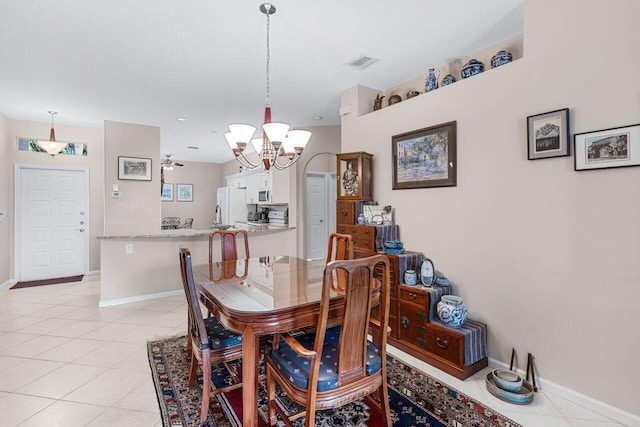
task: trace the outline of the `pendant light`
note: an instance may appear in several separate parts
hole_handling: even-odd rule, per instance
[[[38,140],[37,143],[42,149],[50,155],[54,156],[59,153],[67,147],[68,143],[62,142],[57,142],[55,138],[54,121],[54,116],[59,113],[55,111],[48,111],[49,114],[51,114],[51,126],[49,140]]]

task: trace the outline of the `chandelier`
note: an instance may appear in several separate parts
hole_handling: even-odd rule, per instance
[[[256,130],[254,126],[243,124],[229,124],[229,131],[224,135],[238,162],[247,169],[254,169],[261,166],[268,171],[272,166],[280,170],[284,169],[294,164],[300,157],[310,138],[312,133],[306,130],[294,130],[286,123],[271,122],[270,93],[270,41],[269,37],[270,29],[270,16],[276,12],[275,6],[268,3],[262,3],[259,10],[266,15],[266,102],[264,115],[263,134],[262,138],[252,138]],[[251,162],[244,152],[250,140],[258,156],[258,163]],[[286,156],[288,160],[283,165],[278,162],[278,156]]]
[[[43,150],[52,156],[54,156],[60,152],[67,147],[68,143],[62,142],[57,142],[55,138],[54,121],[54,115],[59,114],[55,111],[48,111],[49,114],[51,114],[51,124],[50,135],[49,140],[38,140],[37,143]]]

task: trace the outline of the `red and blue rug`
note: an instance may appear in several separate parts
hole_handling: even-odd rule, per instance
[[[475,426],[480,427],[521,427],[520,425],[464,394],[426,374],[388,355],[387,371],[393,426],[442,427],[448,426],[459,427]],[[201,397],[201,377],[193,387],[187,387],[189,369],[184,336],[147,343],[149,360],[164,426],[198,426]],[[383,422],[378,410],[370,407],[363,401],[358,401],[333,410],[317,411],[315,425],[324,427],[337,426],[382,426]],[[242,392],[240,388],[230,392],[219,395],[211,400],[208,422],[208,426],[242,426]],[[259,390],[259,410],[261,415],[260,426],[266,426],[266,400],[262,383]],[[226,369],[214,367],[212,377],[215,384],[223,384],[226,380]],[[295,413],[295,404],[280,396],[281,402]],[[296,421],[303,425],[304,417]]]

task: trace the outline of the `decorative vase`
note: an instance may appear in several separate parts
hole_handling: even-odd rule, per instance
[[[402,100],[401,96],[396,94],[389,97],[388,101],[388,105],[390,106],[395,104],[401,102]]]
[[[465,64],[461,71],[461,77],[464,79],[469,77],[480,73],[484,71],[484,64],[476,59],[472,59]]]
[[[366,222],[366,218],[364,214],[362,213],[360,213],[357,218],[357,223],[361,225],[364,225]]]
[[[415,270],[406,270],[404,274],[404,280],[406,285],[413,286],[417,284],[417,274]]]
[[[440,74],[439,70],[434,68],[429,68],[427,76],[426,74],[425,88],[425,92],[428,92],[433,90],[437,88],[438,86],[438,79]]]
[[[453,75],[449,74],[448,73],[441,81],[440,86],[443,87],[453,83],[456,82],[456,78]]]
[[[504,51],[499,51],[497,54],[492,57],[491,62],[491,68],[495,68],[502,65],[509,63],[512,61],[512,54],[507,51],[502,50]]]
[[[462,298],[452,295],[444,295],[438,303],[437,306],[437,314],[439,319],[450,327],[459,328],[463,325],[467,318],[467,309],[463,302]]]

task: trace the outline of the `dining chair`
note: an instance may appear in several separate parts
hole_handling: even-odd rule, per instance
[[[354,254],[352,240],[352,236],[349,234],[331,233],[329,237],[328,247],[326,261],[327,264],[332,261],[337,260],[346,260],[354,258]],[[334,275],[340,289],[344,289],[344,284],[346,281],[346,273],[340,270],[336,270]]]
[[[386,375],[386,349],[390,302],[389,297],[390,276],[388,259],[383,255],[374,255],[367,258],[331,262],[325,267],[322,286],[322,294],[317,326],[314,332],[296,336],[289,334],[276,334],[266,354],[267,393],[269,423],[274,426],[277,421],[276,413],[289,427],[295,419],[306,416],[305,426],[314,426],[316,410],[335,408],[364,397],[381,411],[386,426],[391,426],[391,420]],[[344,311],[339,325],[328,328],[329,303],[332,292],[344,296]],[[288,416],[275,397],[276,382],[290,399],[305,407],[304,411]],[[331,276],[335,270],[343,270],[347,276],[345,290],[332,285]],[[371,308],[380,303],[380,321],[371,320]],[[371,327],[373,342],[367,340]],[[376,275],[376,267],[380,269],[381,275]]]
[[[215,317],[204,318],[201,309],[197,292],[194,283],[191,258],[191,254],[188,248],[179,248],[179,254],[183,285],[188,305],[188,320],[189,330],[187,346],[191,354],[191,361],[188,386],[194,386],[198,365],[202,367],[203,378],[202,387],[202,398],[200,416],[200,426],[206,422],[211,397],[223,392],[227,392],[242,386],[241,380],[227,362],[242,359],[242,336],[225,328]],[[212,388],[211,374],[212,370],[212,364],[222,364],[229,373],[232,384],[222,387]]]
[[[183,229],[191,229],[192,227],[193,222],[193,218],[186,218],[183,224],[181,224],[176,228]]]
[[[222,261],[237,260],[238,256],[237,244],[238,239],[242,239],[244,242],[244,258],[250,258],[247,231],[242,229],[235,229],[231,230],[215,230],[210,233],[209,238],[209,263],[210,265],[219,254]],[[217,235],[220,239],[220,249],[218,253],[214,250],[214,242]]]

